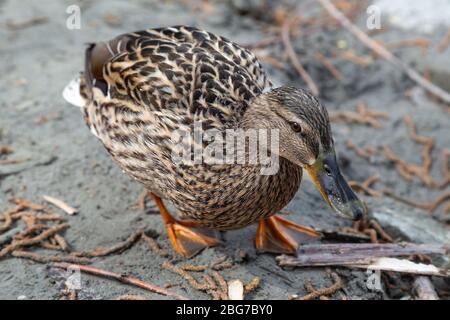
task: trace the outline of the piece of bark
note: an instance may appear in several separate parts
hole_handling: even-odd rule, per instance
[[[405,259],[401,259],[384,257],[376,258],[370,263],[356,264],[350,265],[351,266],[365,269],[385,271],[389,271],[405,273],[414,274],[434,276],[449,277],[450,275],[450,270],[446,269],[441,269],[433,265],[429,264],[416,263]]]
[[[309,266],[343,265],[347,264],[368,264],[372,262],[374,258],[400,256],[407,256],[419,254],[447,254],[449,251],[449,246],[436,244],[371,244],[354,244],[344,243],[342,244],[314,244],[301,246],[297,252],[297,256],[292,256],[282,255],[276,258],[280,266],[294,267]]]
[[[439,300],[439,298],[435,290],[433,285],[430,280],[429,277],[424,276],[420,276],[415,279],[415,280],[413,284],[413,287],[416,294],[418,300]]]

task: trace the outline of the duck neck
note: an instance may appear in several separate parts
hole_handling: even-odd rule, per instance
[[[246,130],[253,129],[269,129],[270,125],[267,121],[269,114],[273,113],[267,100],[266,94],[262,94],[253,100],[245,111],[243,115],[237,125],[238,128]]]

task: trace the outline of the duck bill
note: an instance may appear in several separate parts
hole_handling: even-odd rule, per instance
[[[358,198],[350,187],[340,171],[334,151],[320,156],[313,165],[305,167],[315,185],[327,203],[340,215],[347,218],[358,220],[362,218],[366,211],[366,207]]]

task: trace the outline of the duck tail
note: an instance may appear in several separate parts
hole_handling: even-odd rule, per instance
[[[94,87],[100,89],[102,93],[106,96],[108,95],[108,85],[103,74],[103,66],[116,55],[121,53],[124,49],[129,39],[126,35],[121,35],[108,42],[89,43],[85,51],[85,60],[84,71],[80,73],[80,75],[71,81],[65,88],[63,92],[64,99],[73,105],[80,107],[82,107],[92,99],[92,91]]]
[[[80,74],[70,81],[66,86],[63,91],[63,97],[66,101],[75,106],[83,108],[85,104],[89,101],[92,96],[92,88],[95,83],[94,76],[92,72],[91,59],[92,53],[93,48],[95,47],[95,43],[90,43],[85,51],[85,63],[84,72],[80,72]]]
[[[85,104],[85,98],[81,93],[81,92],[80,88],[84,78],[82,74],[80,74],[80,75],[71,80],[65,87],[63,90],[62,95],[65,100],[72,105],[78,107],[83,108]]]

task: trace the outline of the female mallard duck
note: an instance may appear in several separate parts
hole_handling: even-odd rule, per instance
[[[295,224],[275,215],[293,198],[300,185],[303,168],[307,171],[327,203],[340,214],[358,219],[363,215],[364,207],[354,194],[341,174],[336,159],[327,110],[312,95],[302,89],[283,87],[273,89],[256,57],[249,51],[222,37],[193,27],[177,26],[130,33],[119,36],[110,41],[90,45],[86,51],[85,71],[80,76],[80,92],[84,102],[85,121],[122,169],[144,185],[150,192],[160,211],[174,249],[187,258],[203,248],[220,243],[217,231],[235,229],[259,222],[256,238],[256,248],[263,251],[293,253],[300,243],[320,236],[314,230]],[[227,129],[277,129],[279,133],[279,168],[275,174],[261,175],[261,164],[214,164],[204,163],[190,164],[176,163],[172,156],[177,146],[172,136],[174,132],[191,130],[195,123],[201,123],[203,129],[214,129],[224,133]],[[180,219],[173,218],[163,204],[161,197],[170,200],[180,213]]]

